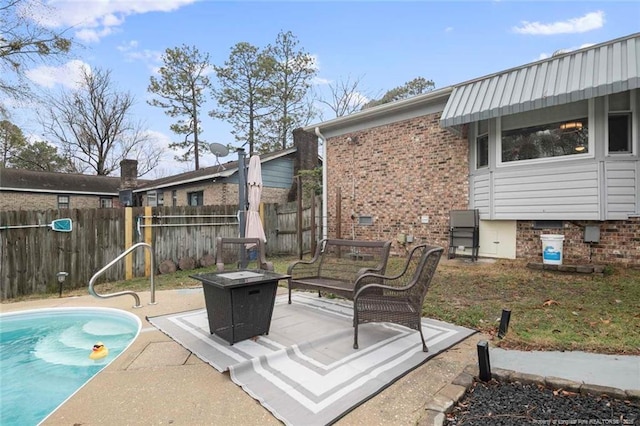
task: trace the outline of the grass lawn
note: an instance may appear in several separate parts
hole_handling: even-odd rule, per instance
[[[610,268],[605,275],[571,274],[529,269],[523,261],[499,260],[494,263],[449,261],[443,258],[439,266],[424,304],[423,315],[475,329],[490,335],[496,335],[503,308],[511,311],[510,322],[507,334],[503,339],[493,338],[492,345],[506,348],[532,350],[575,350],[611,354],[640,354],[640,270]],[[212,268],[190,271],[179,271],[174,274],[155,276],[156,290],[199,287],[201,283],[188,277],[192,274],[208,271]],[[145,291],[149,289],[149,279],[138,278],[128,281],[95,285],[99,293],[125,290]],[[294,258],[269,258],[274,264],[276,272],[286,273],[287,266]],[[393,257],[389,262],[388,273],[402,266],[403,259]],[[85,289],[75,291],[71,294],[87,294]],[[57,291],[49,295],[57,298]]]
[[[511,311],[508,333],[503,339],[494,338],[492,344],[506,348],[533,350],[578,350],[597,353],[640,354],[640,270],[615,269],[602,276],[533,270],[526,267],[526,262],[500,260],[494,263],[463,264],[445,261],[440,264],[426,299],[423,311],[424,315],[476,329],[488,334],[496,335],[503,308]]]

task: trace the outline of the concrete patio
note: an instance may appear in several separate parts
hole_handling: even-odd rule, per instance
[[[2,312],[31,309],[61,307],[112,307],[132,312],[140,318],[143,324],[141,333],[129,348],[46,419],[43,425],[149,424],[203,425],[208,424],[267,425],[282,424],[271,413],[230,380],[228,373],[221,373],[202,361],[147,322],[145,317],[204,308],[204,298],[201,288],[192,289],[157,291],[155,305],[148,305],[150,293],[140,293],[143,307],[134,309],[132,297],[126,296],[103,300],[88,296],[56,298],[1,304]],[[476,344],[485,337],[476,334],[425,363],[343,417],[336,425],[399,425],[432,424],[437,408],[451,404],[459,395],[448,395],[453,391],[461,392],[462,387],[450,385],[468,365],[477,362]]]

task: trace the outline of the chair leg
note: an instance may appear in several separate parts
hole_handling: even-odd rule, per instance
[[[358,349],[358,319],[357,310],[354,309],[353,321],[354,333],[354,342],[353,347],[354,349]],[[356,302],[354,300],[354,307]]]
[[[428,352],[428,348],[425,341],[422,331],[421,326],[419,326],[419,330],[418,330],[420,334],[423,346],[423,349],[422,347],[423,352]]]
[[[356,322],[354,325],[354,341],[353,348],[357,350],[359,348],[358,343],[358,325]]]
[[[291,291],[291,287],[289,284],[288,293],[288,304],[291,304],[292,302],[291,297],[292,289]]]

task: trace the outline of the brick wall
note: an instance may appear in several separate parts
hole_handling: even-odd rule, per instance
[[[624,221],[592,222],[588,221],[565,221],[563,229],[533,229],[533,221],[518,221],[517,228],[517,243],[516,257],[542,263],[542,246],[540,238],[540,234],[559,234],[564,235],[563,248],[563,264],[591,263],[598,264],[620,264],[628,266],[640,266],[640,216]],[[584,229],[585,225],[597,225],[600,229],[600,243],[584,243]]]
[[[191,192],[203,191],[204,201],[204,205],[231,205],[238,204],[239,199],[238,188],[237,184],[218,183],[207,185],[203,184],[180,188],[176,190],[177,206],[187,206],[187,194]],[[279,188],[263,188],[261,202],[266,203],[286,203],[288,190]],[[172,190],[166,190],[164,193],[164,206],[172,206]],[[143,194],[143,203],[146,204],[146,194]]]
[[[380,239],[393,241],[392,252],[402,255],[415,244],[424,242],[448,247],[448,221],[450,209],[468,209],[468,151],[467,140],[439,127],[440,114],[433,114],[391,124],[329,138],[327,142],[327,193],[328,234],[329,238],[364,239]],[[586,221],[565,221],[563,229],[533,229],[533,221],[517,221],[517,258],[542,262],[541,234],[565,234],[563,246],[564,263],[585,263],[618,264],[636,267],[640,265],[640,218],[636,217],[625,221],[592,222]],[[600,243],[583,243],[585,225],[600,225]],[[413,244],[398,244],[397,234],[413,235]],[[358,225],[358,216],[373,216],[373,225]],[[429,223],[421,224],[421,216],[428,216]],[[340,236],[338,234],[337,220],[340,220]],[[337,209],[340,192],[340,215]]]
[[[36,193],[25,193],[6,191],[0,195],[0,211],[27,210],[39,210],[58,209],[58,198],[57,194]],[[100,208],[100,197],[87,195],[72,195],[69,195],[69,208],[73,209],[92,208]],[[112,200],[113,207],[120,207],[118,197],[113,197]]]
[[[450,209],[465,209],[468,205],[468,160],[466,140],[439,126],[440,113],[407,120],[331,138],[327,140],[328,224],[328,237],[337,237],[337,220],[340,220],[342,238],[393,240],[394,253],[404,254],[407,248],[422,242],[448,247],[448,218]],[[414,244],[401,245],[396,241],[398,233],[414,236]],[[358,225],[357,216],[373,216],[373,226]],[[336,211],[338,188],[341,195],[341,212]],[[429,223],[421,224],[421,216],[428,216]]]

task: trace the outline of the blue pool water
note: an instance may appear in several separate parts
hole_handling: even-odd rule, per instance
[[[0,425],[37,425],[129,346],[140,332],[141,321],[134,315],[125,311],[107,308],[63,308],[59,309],[43,309],[4,314],[0,315]],[[100,340],[109,350],[108,357],[95,361],[89,358],[93,345]]]

